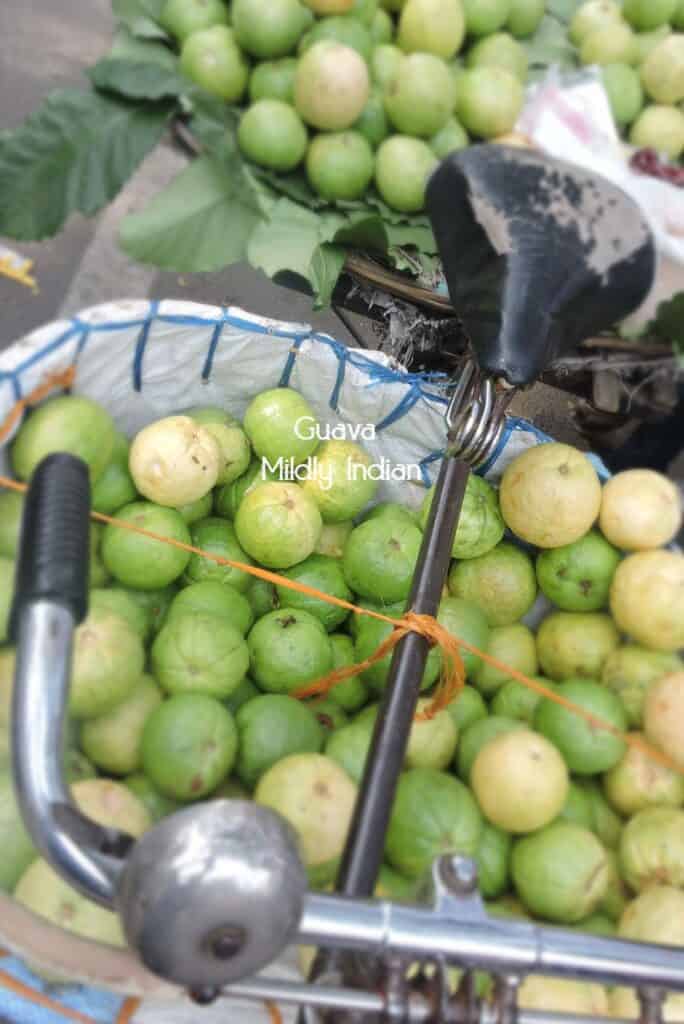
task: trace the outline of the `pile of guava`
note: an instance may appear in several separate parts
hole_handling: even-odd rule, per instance
[[[296,832],[312,887],[334,884],[389,674],[391,655],[366,663],[392,632],[391,622],[349,610],[349,605],[397,619],[405,610],[434,492],[426,490],[421,506],[381,501],[371,455],[357,440],[326,437],[309,402],[293,388],[275,388],[257,394],[242,411],[197,406],[151,422],[130,439],[119,433],[107,411],[85,397],[68,396],[47,402],[29,414],[9,450],[14,474],[27,481],[41,458],[52,451],[71,450],[90,466],[93,509],[203,552],[197,553],[109,523],[90,537],[90,610],[75,635],[65,758],[75,800],[88,815],[136,835],[185,804],[221,797],[254,799],[284,816]],[[596,933],[684,946],[684,580],[684,556],[670,544],[683,522],[680,494],[667,477],[634,469],[602,482],[588,456],[565,444],[546,442],[512,458],[496,486],[474,473],[469,479],[437,620],[463,647],[464,686],[447,708],[413,721],[389,826],[379,896],[420,901],[431,863],[448,850],[475,858],[481,892],[492,913],[538,920]],[[9,724],[14,658],[6,633],[23,500],[8,491],[0,497],[0,886],[37,912],[86,936],[115,944],[123,941],[116,919],[69,889],[36,854],[20,820],[9,770]],[[601,988],[529,978],[523,987],[523,1006],[551,1011],[608,1005]],[[430,708],[440,675],[442,652],[434,646],[420,681],[419,713]],[[296,693],[331,672],[365,663],[326,694],[299,698]],[[278,573],[278,585],[252,574],[260,568]],[[540,689],[529,688],[516,674],[533,678]],[[650,757],[645,741],[666,757]]]

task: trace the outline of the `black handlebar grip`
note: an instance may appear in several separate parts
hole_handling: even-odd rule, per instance
[[[16,644],[19,619],[23,608],[30,603],[40,600],[50,600],[70,608],[76,622],[81,622],[87,613],[89,576],[90,484],[88,467],[81,459],[65,453],[55,453],[44,458],[34,472],[26,496],[15,576],[15,589],[9,625],[10,641]]]

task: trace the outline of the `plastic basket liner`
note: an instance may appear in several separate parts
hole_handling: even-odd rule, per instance
[[[276,322],[233,307],[225,308],[173,300],[157,302],[123,301],[92,307],[70,320],[56,321],[36,330],[0,354],[0,423],[17,401],[45,381],[47,375],[76,365],[75,391],[102,403],[114,418],[118,428],[130,436],[155,419],[197,405],[220,405],[240,419],[253,396],[266,389],[288,385],[302,392],[324,429],[347,423],[346,439],[357,439],[370,454],[381,478],[376,500],[398,500],[417,508],[436,475],[446,440],[444,415],[448,399],[448,379],[441,375],[411,374],[382,353],[351,348],[303,323]],[[52,990],[28,973],[18,961],[0,960],[0,970],[10,971],[101,1024],[114,1024],[122,1004],[118,996],[77,986]],[[479,472],[496,481],[512,458],[526,448],[552,439],[528,422],[510,416],[496,451]],[[0,1021],[15,1024],[57,1024],[67,1018],[4,991],[0,982]],[[160,1007],[145,1003],[132,1018],[136,1022],[173,1024],[198,1020],[200,1012],[189,1004]],[[224,1002],[221,1013],[201,1012],[202,1020],[210,1024],[216,1019],[247,1022],[269,1020],[259,1006]],[[9,472],[8,442],[0,450],[0,469]],[[607,475],[601,461],[591,456],[601,475]]]

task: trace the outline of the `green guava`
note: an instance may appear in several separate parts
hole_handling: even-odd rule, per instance
[[[316,589],[322,592],[349,602],[353,599],[353,594],[346,584],[342,569],[341,560],[322,555],[313,554],[292,568],[284,571],[282,575],[288,579]],[[319,598],[300,593],[283,585],[277,585],[276,590],[280,608],[291,608],[303,610],[318,618],[329,633],[337,628],[348,616],[348,610],[329,603]]]
[[[321,41],[332,41],[346,46],[354,50],[366,61],[370,60],[373,47],[373,42],[369,26],[363,24],[357,17],[346,15],[337,16],[333,15],[319,19],[302,39],[299,48],[300,54],[305,52],[312,46]]]
[[[103,771],[115,775],[125,775],[136,771],[140,768],[142,736],[147,719],[163,699],[162,693],[152,677],[143,674],[126,697],[109,712],[83,722],[80,733],[80,747],[91,762]]]
[[[538,665],[535,640],[534,635],[530,629],[521,623],[514,623],[510,625],[492,627],[486,649],[487,653],[505,663],[512,668],[529,676],[535,676],[538,671]],[[496,694],[510,679],[509,674],[483,661],[473,675],[474,683],[483,695],[488,698]]]
[[[525,38],[534,34],[539,26],[544,16],[546,8],[546,0],[512,0],[506,27],[515,38]]]
[[[231,8],[231,18],[237,41],[242,48],[252,56],[261,59],[271,59],[285,56],[292,52],[303,33],[308,28],[311,18],[305,7],[297,0],[268,0],[268,4],[264,4],[262,0],[233,0]]]
[[[362,680],[357,674],[332,687],[328,694],[329,698],[345,710],[351,712],[356,711],[366,703],[368,698],[367,690]],[[350,637],[342,633],[332,633],[329,638],[332,650],[332,667],[335,671],[355,664],[355,658],[354,643]]]
[[[485,745],[497,737],[514,730],[525,729],[524,725],[518,720],[491,715],[485,718],[477,719],[465,728],[459,736],[458,747],[455,760],[455,766],[460,777],[465,783],[470,783],[471,772],[476,759]]]
[[[511,12],[511,0],[461,0],[464,9],[467,33],[472,36],[487,36],[497,31],[504,26]]]
[[[121,616],[105,610],[94,609],[74,632],[69,710],[75,718],[91,718],[107,713],[127,697],[143,673],[145,654],[141,638]]]
[[[592,829],[606,848],[613,851],[618,845],[623,825],[622,821],[607,801],[596,780],[590,779],[575,780],[585,791],[589,798],[592,810]]]
[[[119,829],[137,839],[151,827],[151,819],[143,804],[120,782],[102,778],[92,778],[78,781],[71,785],[71,794],[76,805],[86,817],[107,828]]]
[[[132,792],[145,807],[153,823],[157,822],[178,809],[180,805],[157,790],[146,776],[142,774],[133,774],[122,780],[124,785]]]
[[[656,884],[646,889],[627,905],[620,919],[618,931],[619,937],[628,940],[680,947],[684,947],[684,892],[671,886]]]
[[[348,725],[336,730],[329,736],[325,748],[325,753],[341,767],[357,786],[361,783],[366,760],[374,729],[374,719],[367,716],[356,719]]]
[[[172,601],[177,592],[175,586],[171,585],[166,587],[147,591],[130,589],[125,592],[145,613],[148,626],[147,633],[156,634],[164,624]]]
[[[633,63],[635,56],[634,32],[626,23],[614,23],[594,30],[585,36],[580,45],[579,50],[580,62],[584,65],[603,65],[615,63]]]
[[[535,728],[560,750],[571,772],[581,775],[595,775],[609,770],[619,762],[626,750],[626,743],[614,730],[624,733],[627,728],[626,716],[618,698],[599,683],[588,679],[568,679],[557,689],[560,695],[607,724],[609,728],[603,729],[592,725],[574,711],[545,698],[539,703],[534,720]]]
[[[375,46],[372,53],[370,64],[372,81],[383,90],[395,77],[403,57],[402,51],[396,46],[391,44],[391,40],[386,41]]]
[[[246,596],[249,602],[253,612],[255,621],[259,619],[269,612],[279,609],[279,602],[275,586],[268,581],[253,577],[246,592]]]
[[[24,495],[13,491],[5,491],[0,493],[0,556],[13,559],[17,556],[23,511]]]
[[[632,890],[638,893],[652,885],[671,885],[677,888],[684,888],[684,810],[667,807],[649,807],[635,814],[625,825],[622,832],[619,849],[619,859],[621,874]]]
[[[611,652],[619,646],[620,637],[616,627],[609,615],[596,612],[559,612],[551,612],[542,622],[537,633],[537,651],[541,668],[544,674],[557,681],[579,676],[591,678],[600,678],[603,666]]]
[[[383,518],[365,521],[353,530],[346,544],[342,561],[344,573],[347,583],[354,592],[373,600],[393,603],[405,600],[409,595],[414,569],[422,541],[422,534],[417,526]]]
[[[390,207],[404,213],[414,213],[424,209],[425,191],[428,178],[437,165],[437,158],[427,143],[421,140],[404,135],[393,135],[381,142],[376,154],[375,183],[381,196]]]
[[[454,700],[448,704],[447,710],[451,716],[457,728],[459,737],[472,724],[487,717],[488,713],[487,707],[482,697],[478,691],[469,685],[464,685]]]
[[[497,66],[477,66],[465,70],[458,83],[458,95],[456,111],[459,120],[470,134],[486,139],[504,135],[512,131],[517,121],[524,102],[524,90],[519,78],[505,68]]]
[[[292,104],[294,100],[294,80],[297,64],[297,59],[290,57],[277,60],[261,62],[254,67],[251,73],[249,81],[249,98],[252,103],[262,99],[273,99]]]
[[[235,715],[242,706],[261,694],[260,691],[249,677],[246,675],[236,688],[223,702],[230,712]]]
[[[452,760],[455,753],[458,740],[458,731],[450,713],[445,709],[436,713],[432,718],[423,720],[414,716],[410,731],[405,760],[406,768],[423,768],[445,770]],[[416,716],[425,712],[432,702],[432,698],[422,698],[417,701]]]
[[[296,109],[306,123],[321,131],[341,131],[351,126],[360,115],[368,99],[370,91],[370,78],[365,60],[355,49],[332,40],[322,40],[313,44],[300,58],[295,77],[294,95]]]
[[[274,693],[289,693],[327,674],[332,668],[332,651],[329,639],[319,619],[308,612],[291,608],[271,612],[259,619],[249,633],[248,642],[251,676],[261,689]]]
[[[137,499],[138,493],[128,468],[129,450],[128,440],[122,434],[116,433],[112,454],[110,460],[92,487],[91,498],[91,503],[94,510],[104,514],[113,514],[122,507]]]
[[[137,603],[126,589],[118,587],[110,588],[93,588],[89,594],[89,609],[107,611],[114,613],[126,621],[129,626],[145,641],[150,633],[150,623],[146,610]]]
[[[273,765],[261,778],[254,794],[255,801],[276,811],[294,828],[298,838],[300,851],[312,885],[325,885],[333,880],[344,846],[356,799],[356,787],[343,770],[329,757],[315,753],[292,754]]]
[[[648,31],[656,29],[671,21],[678,7],[678,0],[624,0],[622,8],[622,16],[636,31]]]
[[[327,524],[324,523],[318,541],[313,553],[327,556],[338,559],[342,557],[347,540],[354,527],[354,523],[351,520],[337,523]]]
[[[511,836],[507,833],[486,822],[483,829],[475,857],[478,869],[478,879],[480,892],[485,899],[493,899],[502,895],[508,889],[510,866],[510,860],[512,844]]]
[[[478,752],[470,771],[470,784],[485,818],[493,825],[516,834],[536,831],[553,821],[561,811],[566,801],[569,781],[567,769],[558,751],[548,740],[526,728],[519,728],[504,732],[485,743]]]
[[[593,832],[578,826],[561,820],[515,842],[512,853],[511,870],[515,888],[524,905],[533,914],[564,925],[576,923],[594,912],[600,904],[607,890],[610,870],[606,851]]]
[[[604,792],[610,803],[618,813],[628,817],[651,806],[681,807],[684,802],[684,776],[660,763],[638,746],[628,745],[623,758],[604,776],[603,783]],[[639,733],[631,734],[645,742],[645,737]]]
[[[11,710],[15,663],[15,651],[10,648],[0,648],[0,771],[4,770],[5,765],[8,764],[10,753]]]
[[[188,416],[200,425],[214,424],[233,425],[237,423],[234,417],[221,406],[194,406],[183,411],[182,415]]]
[[[442,159],[450,153],[464,148],[470,144],[468,136],[461,124],[456,119],[452,117],[447,122],[444,127],[433,136],[429,141],[430,146],[436,157]]]
[[[621,556],[619,552],[596,531],[592,530],[580,539],[562,547],[547,549],[539,553],[536,562],[536,574],[540,589],[558,608],[568,611],[586,612],[599,610],[607,605],[611,581]]]
[[[206,615],[212,615],[228,623],[245,636],[254,622],[254,613],[246,596],[238,591],[233,586],[210,579],[196,583],[182,589],[174,599],[169,609],[168,616],[169,622],[174,615],[196,612]]]
[[[323,198],[331,201],[360,199],[364,195],[373,176],[374,166],[372,148],[364,134],[356,130],[318,134],[309,145],[306,160],[306,171],[310,186]],[[353,496],[362,489],[357,485],[371,485],[371,498],[377,485],[373,481],[351,473],[364,474],[371,461],[353,442],[332,441],[322,445],[310,474],[311,490],[323,500],[318,502],[322,512],[324,502],[330,513],[329,520],[334,522],[336,513],[341,518],[350,518],[340,514],[347,501],[353,506]],[[335,458],[328,449],[330,445],[354,448],[361,454],[354,456],[355,469],[349,468],[341,448]],[[326,459],[324,466],[317,465],[320,458]]]
[[[486,554],[501,541],[505,529],[503,519],[499,510],[497,494],[493,487],[481,477],[471,474],[468,479],[460,516],[452,548],[452,556],[457,559],[469,559]],[[431,507],[434,490],[434,485],[427,493],[420,511],[420,524],[422,529],[426,528]]]
[[[513,624],[528,612],[536,600],[537,586],[533,563],[529,555],[508,541],[502,541],[484,555],[454,563],[449,573],[448,586],[451,594],[469,601],[480,607],[491,627]]]
[[[3,770],[0,774],[0,842],[3,852],[0,861],[0,891],[11,892],[24,872],[37,855],[36,851],[26,830],[16,800],[11,772]]]
[[[382,9],[376,11],[370,27],[372,44],[376,47],[381,44],[390,44],[392,40],[394,31],[394,25],[388,12]]]
[[[414,512],[406,506],[396,502],[381,502],[372,506],[362,517],[363,522],[375,519],[384,518],[397,520],[412,525],[416,525],[417,518]]]
[[[103,407],[82,396],[67,395],[51,399],[32,411],[22,424],[11,447],[11,462],[15,475],[21,480],[28,480],[39,463],[49,454],[65,452],[81,458],[89,467],[91,483],[96,482],[110,460],[114,449],[116,432],[113,420]]]
[[[223,0],[166,0],[159,17],[159,23],[182,43],[191,34],[216,25],[225,25],[229,23],[228,10]]]
[[[528,975],[518,990],[518,1004],[521,1009],[547,1013],[556,1013],[583,1016],[599,1017],[608,1016],[608,1003],[605,989],[598,984],[575,981],[570,979],[551,977],[540,975]]]
[[[600,680],[619,697],[626,711],[629,724],[640,728],[643,718],[643,707],[646,694],[651,684],[663,675],[684,669],[684,662],[675,654],[649,650],[634,644],[627,644],[612,651],[605,660]]]
[[[506,32],[499,32],[481,39],[469,49],[466,61],[467,67],[499,67],[509,71],[524,84],[527,80],[528,66],[527,54],[523,46],[514,39],[512,35]]]
[[[144,773],[162,794],[180,802],[198,800],[211,793],[231,771],[237,755],[238,735],[234,718],[224,705],[212,697],[198,693],[181,693],[172,696],[157,707],[147,719],[142,737],[142,765]]]
[[[598,908],[598,912],[606,916],[613,922],[617,922],[620,918],[630,897],[628,889],[621,875],[618,851],[607,849],[607,853],[609,868],[609,883],[605,894]]]
[[[652,148],[673,160],[678,160],[684,150],[684,113],[675,107],[652,104],[644,109],[632,125],[629,137],[631,144],[639,148]]]
[[[443,58],[450,58],[461,48],[465,35],[465,18],[461,0],[406,0],[400,15],[397,36],[398,45],[407,53],[418,52],[433,54]]]
[[[322,443],[316,454],[316,458],[311,472],[301,486],[318,505],[324,523],[336,523],[354,519],[374,497],[378,483],[368,475],[371,459],[361,447],[353,442],[332,440]],[[358,138],[357,133],[349,132],[341,136],[329,135],[319,136],[312,144],[308,159],[313,160],[312,152],[316,144],[340,137],[356,143],[352,137]],[[364,142],[369,164],[366,185],[372,176],[372,155]]]
[[[241,150],[248,159],[260,165],[276,171],[287,172],[294,170],[304,158],[308,142],[308,136],[303,121],[290,103],[279,99],[264,98],[253,102],[241,116],[238,131],[238,139]],[[241,451],[244,462],[241,472],[249,463],[249,447]],[[219,483],[225,483],[235,478],[236,474],[226,479],[219,478]],[[223,428],[231,432],[240,428]]]
[[[194,524],[191,530],[191,537],[193,546],[224,559],[251,565],[252,559],[241,544],[235,526],[228,520],[213,515]],[[197,554],[191,554],[185,571],[184,582],[191,584],[201,582],[212,581],[223,585],[227,584],[239,592],[244,593],[250,584],[251,577],[247,572],[230,565],[221,564]]]
[[[400,775],[386,839],[386,856],[391,866],[409,878],[420,878],[429,870],[435,858],[443,853],[458,853],[472,858],[476,855],[482,835],[484,824],[475,800],[464,784],[446,773],[430,769],[412,769]]]
[[[671,33],[671,29],[669,25],[664,25],[659,28],[650,32],[637,32],[634,37],[635,55],[634,63],[638,67],[644,62],[654,48]]]
[[[274,473],[279,459],[294,460],[295,465],[302,462],[314,452],[319,443],[315,429],[317,421],[310,405],[299,393],[290,388],[277,388],[262,392],[251,401],[245,413],[243,424],[256,455],[268,461]]]
[[[527,686],[512,679],[508,679],[496,692],[491,704],[491,710],[494,715],[520,720],[532,725],[537,708],[542,698],[539,693]],[[554,689],[554,684],[542,676],[533,676],[534,679],[550,689]]]
[[[292,754],[319,752],[323,744],[323,731],[310,709],[304,703],[285,695],[270,694],[256,697],[239,710],[236,716],[239,741],[238,755],[234,769],[235,773],[249,790],[253,790],[264,773],[277,762]]]
[[[363,617],[359,624],[355,639],[354,654],[354,662],[362,662],[375,653],[382,643],[391,635],[394,627],[389,623],[370,617]],[[392,658],[392,651],[360,672],[361,679],[376,693],[381,693],[385,688]],[[429,689],[439,676],[441,656],[437,649],[433,648],[428,655],[421,683],[421,690]],[[384,612],[390,616],[401,615],[402,608],[391,610]]]
[[[489,640],[490,632],[486,617],[479,607],[475,604],[457,597],[448,596],[441,599],[436,619],[454,638],[463,640],[482,650],[486,650]],[[460,647],[460,653],[466,676],[469,680],[473,679],[481,664],[479,655]]]
[[[168,694],[188,693],[205,695],[220,699],[227,697],[237,688],[247,672],[249,665],[249,653],[246,641],[238,629],[226,622],[218,622],[215,616],[204,612],[187,611],[170,617],[155,638],[151,651],[151,661],[155,677]]]
[[[591,800],[587,792],[575,782],[571,781],[568,788],[566,800],[558,815],[558,820],[566,821],[593,831],[593,816]]]
[[[387,865],[382,864],[374,892],[375,899],[389,900],[396,902],[415,903],[415,883],[406,879]]]
[[[364,25],[370,28],[374,20],[376,14],[379,8],[379,0],[355,0],[349,13],[353,18],[357,19]]]
[[[216,484],[221,486],[232,482],[242,475],[247,469],[251,460],[251,448],[247,437],[243,429],[236,423],[227,424],[217,423],[206,423],[205,428],[218,444],[220,456],[219,469]]]
[[[103,587],[110,580],[110,574],[102,556],[102,543],[104,536],[104,527],[100,524],[91,522],[89,533],[89,584],[91,588],[98,588]]]
[[[322,521],[318,507],[311,497],[296,484],[273,482],[259,485],[244,496],[235,518],[235,531],[239,542],[252,558],[268,568],[277,569],[287,569],[302,561],[312,553],[321,533]]]
[[[6,643],[8,638],[9,619],[14,591],[14,561],[8,558],[0,557],[0,644]]]
[[[445,126],[454,108],[454,89],[453,80],[446,64],[441,58],[428,53],[411,53],[400,62],[395,77],[385,89],[385,107],[390,120],[398,132],[413,136],[430,137]]]
[[[603,84],[606,91],[614,119],[619,126],[623,126],[631,124],[639,114],[644,104],[643,92],[638,72],[625,63],[612,63],[603,66],[602,71]]]
[[[247,85],[249,74],[249,65],[236,41],[233,29],[223,25],[217,25],[191,34],[182,45],[180,60],[180,69],[186,77],[209,93],[229,103],[234,103],[240,100]]]
[[[104,564],[113,577],[125,586],[140,590],[158,590],[165,587],[182,575],[190,558],[190,552],[109,523],[105,528],[102,543],[102,557]],[[185,544],[191,544],[190,533],[182,518],[176,510],[141,501],[129,504],[118,511],[117,518],[134,526]]]
[[[597,29],[621,24],[622,18],[622,13],[620,5],[612,0],[587,0],[575,12],[570,23],[569,36],[572,43],[577,47],[586,36]]]
[[[342,707],[327,696],[306,699],[306,705],[314,715],[319,724],[324,731],[326,738],[335,731],[344,727],[349,723],[349,717]]]
[[[246,471],[238,478],[230,484],[217,488],[214,494],[214,513],[223,518],[234,520],[236,514],[243,497],[261,483],[274,481],[280,479],[277,471],[272,472],[268,469],[265,459],[253,458]]]

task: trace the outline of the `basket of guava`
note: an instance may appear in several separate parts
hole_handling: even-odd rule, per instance
[[[90,468],[93,510],[233,561],[278,572],[282,586],[110,524],[92,525],[89,611],[75,638],[65,757],[73,798],[88,816],[137,836],[182,805],[223,795],[253,799],[282,813],[296,831],[312,888],[333,885],[388,670],[388,656],[317,697],[301,701],[294,692],[334,669],[363,662],[385,641],[392,626],[288,588],[293,580],[363,608],[402,615],[447,435],[444,415],[451,385],[441,376],[412,374],[379,353],[350,349],[304,324],[276,322],[239,310],[172,301],[126,301],[88,309],[72,320],[48,324],[0,354],[0,473],[26,482],[44,455],[64,449],[83,458]],[[481,893],[490,912],[595,933],[684,946],[684,638],[684,556],[670,546],[681,525],[680,493],[664,476],[643,469],[608,477],[597,460],[511,417],[493,457],[470,478],[438,620],[452,635],[566,698],[561,707],[471,652],[463,653],[466,683],[448,708],[413,725],[387,837],[378,897],[420,900],[421,881],[437,853],[450,849],[476,858]],[[49,1013],[114,1024],[124,996],[142,998],[127,1018],[139,1022],[196,1020],[197,1008],[142,967],[126,946],[117,917],[71,890],[35,852],[19,815],[9,767],[9,724],[14,655],[6,631],[24,496],[0,487],[0,945],[12,955],[1,963],[0,1012],[14,1021],[55,1020]],[[521,1006],[551,1011],[633,1014],[632,994],[582,982],[531,977],[520,988]],[[434,649],[425,668],[421,708],[430,702],[440,671],[440,650]],[[220,1002],[221,1019],[266,1020],[267,1010]],[[308,962],[305,949],[273,968],[292,976]],[[593,729],[568,704],[601,718],[610,728]],[[53,392],[34,405],[30,397],[53,382]]]

